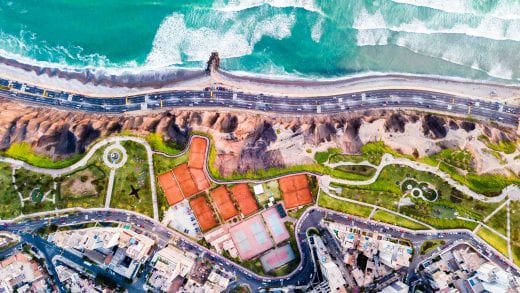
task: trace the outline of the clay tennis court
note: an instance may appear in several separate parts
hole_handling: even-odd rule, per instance
[[[190,168],[190,172],[197,188],[200,191],[206,190],[206,189],[210,188],[210,184],[206,176],[206,175],[202,169],[198,169]]]
[[[238,215],[238,211],[235,206],[225,186],[220,186],[210,192],[210,194],[212,199],[215,204],[218,211],[224,220],[227,220],[234,217]]]
[[[288,209],[312,203],[313,199],[309,188],[307,175],[301,174],[297,175],[285,177],[279,179],[279,185],[282,192],[282,196],[284,203],[286,209]]]
[[[261,215],[257,215],[250,218],[231,228],[230,228],[229,232],[237,250],[239,255],[242,260],[247,260],[269,249],[274,245],[262,221]]]
[[[197,220],[202,230],[203,231],[207,231],[217,225],[213,212],[209,204],[204,196],[199,197],[195,198],[190,201],[190,205]]]
[[[194,195],[199,191],[194,181],[188,168],[187,164],[183,164],[173,169],[173,173],[180,186],[185,198],[188,198]]]
[[[207,143],[205,139],[196,137],[192,139],[190,149],[189,157],[188,162],[188,166],[191,168],[202,169],[204,166],[205,158],[205,154],[207,146]]]
[[[173,205],[183,200],[183,196],[181,191],[171,171],[162,174],[158,176],[158,180],[160,185],[164,192],[164,194],[169,204],[169,205]]]
[[[237,202],[241,211],[245,216],[249,216],[258,210],[258,206],[249,187],[247,183],[240,183],[233,186],[231,190],[233,196]]]

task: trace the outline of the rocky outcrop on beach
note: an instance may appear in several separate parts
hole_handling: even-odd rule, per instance
[[[479,135],[486,135],[492,141],[512,141],[518,139],[513,131],[442,116],[409,112],[398,112],[386,110],[339,114],[334,116],[304,116],[292,117],[240,111],[228,112],[196,110],[197,111],[175,110],[125,115],[104,115],[81,112],[74,112],[23,105],[0,99],[2,110],[0,117],[0,150],[6,150],[13,143],[25,142],[31,145],[37,153],[60,159],[84,152],[95,140],[123,131],[143,135],[153,132],[158,133],[166,140],[181,146],[188,144],[190,134],[193,130],[209,133],[214,139],[217,152],[217,166],[223,174],[299,164],[313,163],[314,152],[334,147],[342,149],[344,153],[358,153],[362,145],[370,141],[382,140],[394,149],[407,154],[422,156],[433,154],[447,147],[467,148],[476,142]],[[475,152],[478,156],[480,145],[474,145]]]

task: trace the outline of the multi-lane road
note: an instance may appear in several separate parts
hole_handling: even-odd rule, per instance
[[[307,239],[306,231],[313,226],[319,228],[321,220],[326,217],[334,221],[354,226],[371,231],[379,231],[392,237],[409,239],[417,251],[423,241],[433,239],[444,239],[448,244],[458,240],[464,240],[492,259],[505,269],[509,267],[506,261],[503,257],[474,236],[470,231],[462,230],[440,231],[433,230],[423,231],[413,231],[381,223],[337,213],[319,208],[314,207],[307,210],[297,223],[295,231],[301,257],[301,263],[293,273],[283,277],[267,277],[259,276],[172,230],[158,222],[146,216],[121,210],[109,209],[90,209],[69,213],[65,215],[31,219],[16,222],[10,221],[0,221],[0,229],[21,235],[23,240],[27,240],[31,243],[39,243],[51,248],[52,244],[37,238],[29,239],[29,235],[40,228],[50,224],[63,225],[73,225],[89,222],[113,222],[130,224],[141,233],[145,233],[156,240],[160,249],[172,241],[181,248],[199,255],[203,255],[209,260],[227,270],[235,273],[238,283],[246,284],[255,291],[261,288],[272,287],[297,287],[307,285],[316,272],[312,258],[312,254]],[[413,275],[413,271],[419,262],[425,258],[416,255],[407,273]],[[511,268],[515,274],[520,275],[515,267]]]
[[[330,114],[346,112],[388,108],[397,109],[416,109],[462,116],[469,116],[476,119],[495,122],[514,127],[518,125],[518,118],[520,114],[520,107],[483,99],[463,97],[445,93],[414,89],[384,89],[342,94],[333,96],[299,97],[288,97],[236,92],[220,87],[213,89],[208,88],[197,91],[160,91],[120,97],[96,97],[42,88],[0,78],[0,96],[20,101],[55,107],[102,113],[122,113],[135,111],[168,108],[231,108],[280,113],[285,114]]]

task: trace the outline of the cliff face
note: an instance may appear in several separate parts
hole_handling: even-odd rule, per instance
[[[217,151],[217,166],[223,174],[298,164],[312,163],[313,153],[318,150],[325,150],[330,147],[337,147],[348,153],[356,153],[366,141],[383,139],[393,147],[410,154],[422,146],[411,148],[406,147],[414,144],[414,138],[431,141],[433,145],[448,145],[461,148],[462,142],[451,137],[449,133],[474,133],[476,126],[493,140],[503,139],[508,140],[517,139],[512,133],[504,132],[494,128],[432,115],[426,115],[411,113],[397,113],[390,111],[370,111],[355,114],[347,113],[334,116],[308,116],[296,117],[274,116],[245,112],[191,111],[176,110],[130,115],[102,115],[34,107],[0,100],[1,111],[0,120],[0,150],[5,150],[13,143],[22,141],[31,144],[37,152],[59,159],[83,152],[94,140],[123,131],[131,131],[145,135],[151,132],[156,132],[179,145],[187,145],[190,130],[209,132],[213,137]],[[430,146],[418,151],[421,155],[436,151]],[[407,135],[402,147],[396,137]],[[410,125],[415,125],[418,131],[411,130]]]

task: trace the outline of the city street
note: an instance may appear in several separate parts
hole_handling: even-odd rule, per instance
[[[230,91],[223,88],[214,91],[207,89],[199,91],[175,91],[161,92],[124,97],[91,97],[48,89],[44,89],[0,78],[0,85],[11,90],[0,89],[0,96],[9,99],[53,107],[101,113],[121,113],[144,110],[151,110],[165,108],[233,108],[267,112],[273,112],[283,114],[333,114],[337,113],[381,109],[416,109],[429,112],[436,112],[494,122],[511,127],[517,127],[520,107],[508,105],[503,103],[475,98],[467,98],[445,93],[414,89],[392,89],[374,90],[331,96],[301,97],[293,97],[273,96]]]
[[[131,224],[133,228],[156,239],[159,248],[172,241],[176,242],[179,247],[205,257],[227,270],[235,273],[238,283],[246,284],[255,290],[268,287],[274,288],[279,287],[303,286],[308,284],[310,276],[315,273],[315,268],[311,258],[311,251],[307,241],[306,231],[310,228],[319,226],[320,222],[324,217],[337,222],[371,231],[377,231],[395,238],[409,239],[413,244],[416,252],[424,240],[443,239],[448,246],[456,241],[465,241],[480,251],[487,257],[494,260],[497,264],[506,269],[508,268],[508,262],[501,255],[480,240],[476,239],[471,232],[466,230],[424,231],[414,231],[334,212],[316,207],[311,207],[303,214],[296,226],[296,236],[301,256],[301,262],[297,269],[287,276],[281,277],[266,277],[257,275],[214,252],[185,237],[181,234],[164,226],[160,223],[148,217],[131,212],[112,209],[87,209],[69,213],[65,215],[25,220],[19,222],[5,221],[0,222],[0,229],[21,235],[23,240],[33,244],[44,245],[50,247],[54,246],[36,236],[27,236],[42,227],[52,224],[61,225],[74,225],[79,223],[98,222],[114,222]],[[406,272],[412,277],[417,265],[430,256],[427,255],[415,258]],[[63,251],[54,247],[50,253],[49,258]],[[514,266],[513,273],[520,275],[518,269]],[[69,254],[63,253],[62,256],[68,258]]]

